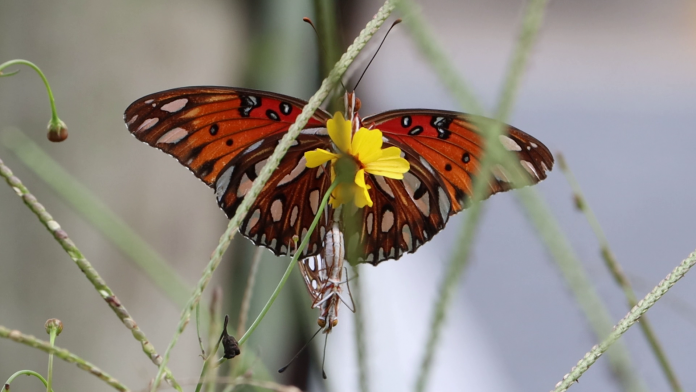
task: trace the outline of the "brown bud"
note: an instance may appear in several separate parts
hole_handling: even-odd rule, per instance
[[[46,332],[50,335],[51,334],[51,330],[55,329],[57,331],[56,336],[60,334],[62,332],[63,328],[63,324],[59,319],[51,318],[53,319],[48,319],[45,324],[45,328]]]
[[[50,141],[55,142],[61,142],[67,139],[68,136],[67,125],[61,120],[59,118],[57,123],[49,122],[48,127],[48,134],[47,136]]]

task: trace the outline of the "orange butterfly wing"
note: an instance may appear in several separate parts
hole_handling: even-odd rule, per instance
[[[484,137],[476,125],[493,120],[456,112],[414,109],[390,111],[363,119],[364,127],[381,129],[385,140],[384,147],[395,146],[401,149],[412,167],[402,181],[369,175],[366,181],[372,188],[373,207],[363,209],[364,227],[359,239],[365,245],[364,260],[375,265],[387,259],[398,259],[404,253],[411,253],[443,229],[449,217],[467,207],[473,195],[473,180],[479,173],[483,151]],[[507,125],[506,132],[499,139],[505,148],[516,153],[521,167],[528,175],[532,184],[545,179],[554,162],[551,152],[540,141],[516,128]],[[486,198],[495,193],[512,189],[512,185],[500,170],[494,169]]]
[[[149,95],[137,100],[126,109],[124,119],[130,132],[138,139],[173,156],[214,190],[220,206],[231,219],[239,204],[280,139],[296,119],[306,102],[287,96],[254,90],[218,87],[190,87],[170,90]],[[254,203],[240,230],[257,245],[267,246],[278,255],[289,253],[293,235],[301,235],[308,229],[321,197],[330,186],[330,176],[324,174],[323,167],[308,169],[304,166],[303,152],[315,148],[330,148],[330,141],[325,132],[325,123],[331,116],[323,110],[317,110],[306,126],[304,134],[299,137]],[[317,254],[321,248],[323,235],[317,230],[312,236],[307,254]]]

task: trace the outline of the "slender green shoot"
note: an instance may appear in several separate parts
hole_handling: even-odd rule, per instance
[[[140,343],[144,352],[154,364],[158,365],[161,358],[150,341],[105,281],[81,252],[68,235],[46,210],[29,191],[19,179],[12,172],[0,159],[0,175],[17,194],[53,236],[84,274],[99,294],[122,322],[131,332],[135,339]],[[167,381],[181,392],[181,388],[173,377],[170,371],[166,368]]]
[[[615,325],[612,332],[600,344],[596,345],[572,368],[570,373],[566,374],[561,381],[556,384],[554,392],[564,392],[584,374],[610,346],[634,324],[642,319],[643,315],[679,281],[696,263],[696,251],[690,254],[686,259],[671,272],[647,295],[634,306],[628,314]]]
[[[247,282],[241,304],[238,323],[236,331],[236,336],[242,336],[246,329],[246,325],[248,318],[249,311],[257,274],[261,259],[265,251],[264,247],[257,247],[253,255]]]
[[[182,312],[177,329],[164,355],[163,360],[157,375],[151,387],[151,392],[155,391],[159,385],[165,367],[169,359],[170,353],[189,322],[191,313],[201,297],[203,292],[220,262],[233,237],[274,170],[278,167],[280,161],[311,117],[345,72],[348,67],[391,13],[395,7],[396,0],[387,0],[374,17],[367,25],[344,54],[329,75],[322,83],[320,88],[304,107],[294,123],[280,141],[277,147],[255,180],[231,219],[197,285]]]
[[[57,319],[49,319],[45,325],[46,331],[49,335],[49,343],[51,347],[54,347],[56,337],[61,333],[63,329],[63,325],[61,321]],[[49,353],[48,369],[47,392],[52,392],[53,368],[53,353]]]
[[[27,335],[17,330],[12,330],[0,325],[0,338],[6,338],[25,345],[39,349],[45,352],[54,354],[57,357],[67,362],[76,364],[77,367],[88,372],[93,375],[102,380],[117,390],[123,392],[130,392],[130,389],[108,374],[89,362],[69,352],[68,350],[53,346],[48,342],[38,339],[31,335]]]
[[[48,128],[49,132],[48,137],[50,141],[59,142],[65,140],[67,137],[67,128],[65,123],[58,117],[54,97],[47,79],[38,66],[26,60],[16,59],[0,64],[0,76],[7,76],[14,75],[20,71],[16,71],[8,74],[3,74],[3,70],[8,67],[15,65],[24,65],[28,66],[37,72],[43,81],[49,98],[51,109],[51,120],[49,121]]]
[[[3,391],[9,392],[10,388],[10,385],[14,379],[21,375],[33,376],[39,379],[44,385],[44,386],[48,386],[48,383],[44,377],[40,374],[34,371],[28,370],[22,370],[16,372],[10,376],[6,382],[5,382]],[[51,392],[54,390],[50,389],[47,391]]]
[[[622,288],[630,308],[634,307],[638,304],[638,300],[634,291],[628,278],[623,272],[621,266],[611,250],[609,243],[596,216],[586,200],[579,184],[569,167],[563,155],[559,153],[556,155],[560,169],[565,175],[568,182],[571,187],[576,205],[581,212],[583,212],[599,243],[602,256],[606,265],[615,281]],[[661,368],[671,387],[674,392],[680,392],[683,390],[680,383],[654,330],[647,316],[643,316],[639,325],[660,365]]]

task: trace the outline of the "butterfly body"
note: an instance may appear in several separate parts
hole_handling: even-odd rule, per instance
[[[321,328],[325,328],[325,333],[329,333],[338,323],[338,309],[341,301],[345,302],[342,297],[342,289],[345,254],[344,239],[338,223],[333,223],[330,231],[326,233],[323,251],[318,255],[302,259],[299,264],[300,271],[313,302],[311,308],[320,308],[320,315],[318,319],[318,324]]]
[[[398,147],[411,167],[401,181],[368,173],[365,181],[370,190],[373,205],[359,210],[361,229],[346,239],[346,244],[361,243],[357,260],[375,265],[387,259],[398,259],[405,253],[412,253],[444,228],[450,216],[467,207],[473,194],[473,180],[478,174],[485,145],[479,125],[492,120],[455,112],[419,109],[395,110],[363,118],[358,115],[359,101],[349,94],[347,117],[352,121],[354,130],[362,126],[381,130],[385,147]],[[130,132],[138,139],[173,156],[213,189],[220,208],[231,218],[280,140],[294,122],[306,103],[298,99],[278,94],[248,89],[217,87],[187,87],[151,94],[134,102],[125,110],[124,119]],[[335,150],[327,131],[327,121],[333,116],[318,108],[288,151],[251,207],[239,231],[257,245],[267,247],[277,255],[287,255],[294,236],[304,237],[332,180],[328,164],[308,169],[304,153],[316,149]],[[511,126],[507,126],[499,139],[502,146],[517,155],[519,164],[532,184],[543,180],[553,165],[553,157],[547,148],[535,138]],[[322,252],[324,237],[331,228],[325,219],[311,236],[303,257],[316,256]],[[503,170],[494,167],[486,196],[513,188]],[[329,207],[328,216],[333,216],[333,210]]]

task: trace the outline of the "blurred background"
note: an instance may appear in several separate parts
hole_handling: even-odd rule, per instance
[[[0,62],[22,57],[40,66],[52,85],[60,116],[69,126],[70,138],[60,145],[45,140],[49,109],[42,81],[25,66],[18,75],[0,79],[0,133],[17,126],[97,196],[161,254],[192,288],[227,224],[209,189],[170,157],[137,141],[125,129],[121,113],[136,98],[156,91],[189,85],[220,85],[262,89],[308,99],[322,80],[315,33],[300,20],[305,16],[316,17],[316,4],[308,0],[215,1],[0,0]],[[693,227],[696,154],[696,6],[693,1],[557,0],[549,6],[510,122],[565,154],[638,296],[642,297],[696,247]],[[475,249],[447,317],[428,390],[548,391],[597,341],[557,269],[513,195],[501,193],[487,201]],[[90,361],[135,390],[144,390],[156,371],[134,339],[10,187],[0,185],[0,325],[45,339],[45,319],[59,317],[66,327],[56,343]],[[370,388],[375,391],[412,389],[420,367],[434,302],[466,211],[451,219],[448,227],[414,255],[372,266],[360,266]],[[495,106],[526,2],[517,0],[419,1],[439,43],[488,108]],[[166,296],[121,252],[20,161],[14,153],[0,144],[1,158],[48,209],[110,285],[161,354],[175,331],[181,308]],[[412,41],[407,28],[400,25],[391,34],[358,89],[365,115],[398,108],[431,108],[461,110]],[[301,347],[315,327],[316,314],[297,271],[246,347],[273,374]],[[582,214],[575,210],[567,182],[556,167],[547,180],[537,186],[564,230],[616,322],[628,312],[625,298],[604,267],[596,240]],[[696,373],[692,372],[696,350],[696,278],[689,275],[647,313],[685,390],[696,390]],[[353,391],[359,389],[352,314],[343,307],[340,324],[329,337],[326,362],[327,380],[319,378],[321,343],[277,381],[314,391]],[[210,287],[223,288],[226,311],[235,322],[253,250],[241,237],[229,250]],[[637,372],[650,391],[667,391],[668,385],[639,328],[633,328],[623,337]],[[382,4],[379,0],[333,2],[340,43],[347,46]],[[172,354],[171,369],[187,390],[193,390],[202,366],[194,327],[190,325]],[[22,368],[45,372],[46,354],[2,338],[0,342],[0,381]],[[282,275],[287,263],[264,251],[250,315],[253,320]],[[56,390],[108,390],[108,386],[76,366],[57,360],[54,373]],[[572,388],[579,391],[621,391],[604,356]],[[370,44],[350,71],[361,72],[377,45]],[[37,381],[25,377],[12,384],[19,390],[36,389]]]

